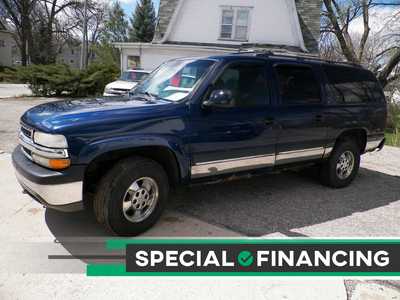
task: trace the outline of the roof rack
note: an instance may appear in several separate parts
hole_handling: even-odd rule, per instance
[[[358,67],[363,67],[359,64],[350,62],[345,62],[323,59],[317,54],[308,53],[304,52],[298,52],[285,49],[267,48],[256,48],[252,49],[246,49],[239,52],[236,54],[247,54],[251,53],[257,56],[262,56],[267,57],[271,56],[278,57],[286,57],[294,58],[298,60],[308,60],[306,59],[317,61],[333,64],[344,65],[348,65]]]

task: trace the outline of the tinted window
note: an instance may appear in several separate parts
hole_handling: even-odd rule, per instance
[[[321,102],[320,89],[319,83],[317,81],[312,68],[303,66],[297,66],[281,65],[275,67],[278,78],[280,94],[283,104],[308,104],[317,103]]]
[[[382,90],[373,74],[365,70],[347,67],[337,66],[325,66],[324,69],[330,84],[329,89],[330,94],[334,101],[338,103],[363,103],[379,101],[383,97]]]
[[[226,68],[216,82],[215,87],[216,90],[225,89],[231,91],[233,96],[233,107],[252,107],[266,105],[268,101],[268,91],[267,82],[264,64],[252,63],[237,63]]]

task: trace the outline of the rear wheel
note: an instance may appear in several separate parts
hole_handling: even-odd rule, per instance
[[[168,178],[163,168],[156,162],[147,158],[137,157],[133,157],[121,161],[108,173],[102,179],[94,201],[94,210],[97,220],[119,236],[133,236],[142,233],[154,225],[161,215],[167,201],[169,192]]]
[[[321,168],[321,177],[322,183],[328,186],[335,188],[342,188],[350,185],[357,175],[359,169],[360,163],[360,150],[358,144],[352,140],[345,140],[338,143],[335,147],[329,159],[325,162],[323,164]]]

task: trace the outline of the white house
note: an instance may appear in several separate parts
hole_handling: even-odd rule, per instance
[[[15,41],[11,32],[7,30],[6,26],[3,24],[1,20],[0,21],[0,66],[7,66],[9,67],[13,65],[13,48],[16,47]]]
[[[195,56],[203,56],[234,52],[245,48],[258,47],[271,48],[275,47],[314,53],[318,51],[318,46],[322,0],[161,0],[155,37],[152,43],[118,43],[114,44],[121,49],[121,69],[141,68],[152,70],[165,61],[173,58]]]
[[[57,63],[60,63],[68,65],[73,68],[75,69],[79,69],[80,68],[81,56],[81,43],[78,41],[72,40],[68,40],[59,48],[57,56]]]

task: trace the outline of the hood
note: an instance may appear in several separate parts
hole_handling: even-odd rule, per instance
[[[161,100],[157,100],[152,102],[137,99],[133,100],[126,97],[121,98],[108,98],[86,99],[80,99],[64,101],[57,101],[44,104],[35,107],[29,110],[22,116],[21,121],[27,125],[46,132],[57,132],[67,127],[92,125],[98,123],[110,121],[116,122],[128,119],[134,119],[141,116],[144,117],[151,115],[159,110],[163,110],[167,106],[173,103]]]
[[[106,89],[124,89],[129,90],[133,88],[139,83],[135,82],[124,81],[119,80],[108,84],[106,87]]]

